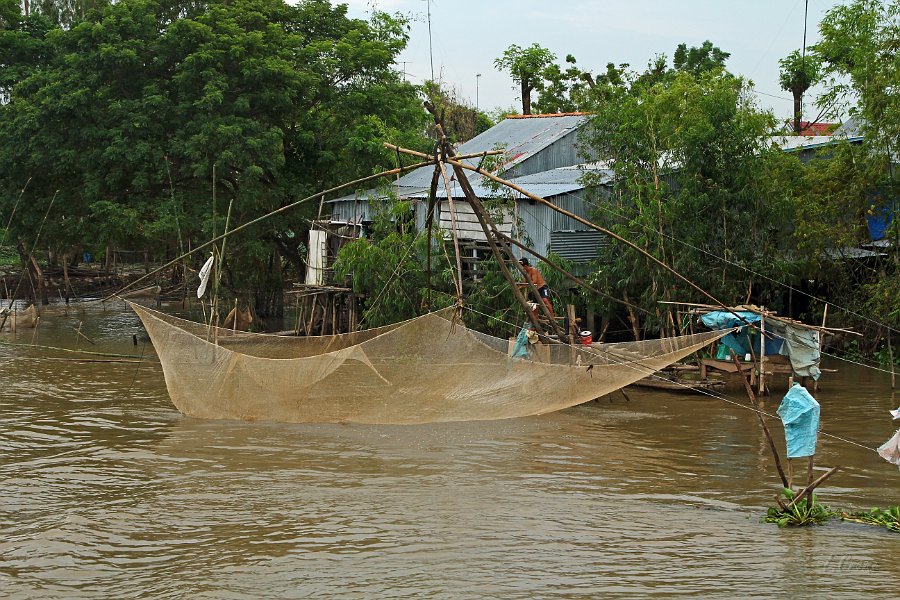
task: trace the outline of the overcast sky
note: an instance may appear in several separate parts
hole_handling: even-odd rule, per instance
[[[567,54],[574,54],[580,68],[601,73],[608,62],[627,63],[642,70],[652,56],[663,52],[670,58],[681,41],[693,47],[708,39],[731,55],[727,68],[754,81],[761,105],[772,109],[778,118],[788,119],[792,110],[791,96],[778,85],[778,60],[803,44],[804,0],[537,0],[431,0],[434,71],[474,104],[477,98],[480,109],[489,111],[497,107],[521,106],[511,78],[495,69],[492,62],[512,43],[525,47],[535,42],[555,52],[561,64]],[[373,4],[381,11],[405,14],[412,19],[409,44],[401,59],[409,80],[417,84],[431,77],[426,0],[332,0],[349,5],[351,16],[365,19]],[[818,24],[827,9],[842,3],[838,0],[809,0],[807,45],[818,41]],[[804,114],[806,120],[817,115]]]

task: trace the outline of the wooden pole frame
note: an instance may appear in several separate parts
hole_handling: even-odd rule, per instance
[[[518,192],[528,198],[595,230],[605,234],[637,251],[654,263],[668,271],[712,301],[718,306],[722,307],[739,317],[724,303],[674,269],[639,246],[606,228],[600,226],[564,209],[541,197],[534,194],[507,180],[501,178],[491,173],[461,162],[451,159],[450,164],[456,168],[474,171],[491,180],[506,186]]]
[[[458,168],[454,168],[458,181],[480,224],[493,254],[516,299],[523,309],[527,317],[538,334],[545,335],[544,329],[536,316],[529,307],[526,299],[518,288],[501,253],[488,221],[485,217],[483,206],[475,194],[464,172]],[[426,101],[424,105],[434,118],[436,129],[439,135],[443,161],[453,164],[454,154],[444,131],[442,122],[435,108],[431,103]],[[546,307],[530,280],[526,276],[526,280],[538,298],[538,304],[546,311]],[[514,259],[511,250],[507,245],[506,251],[509,257],[517,266],[522,268]],[[555,320],[551,318],[551,325],[558,329]]]
[[[731,357],[738,371],[738,374],[744,385],[750,400],[752,404],[751,408],[757,416],[764,433],[766,437],[780,478],[784,487],[790,489],[791,482],[785,474],[781,462],[777,448],[761,412],[758,407],[757,399],[749,382],[743,375],[740,361],[734,351],[730,350]]]

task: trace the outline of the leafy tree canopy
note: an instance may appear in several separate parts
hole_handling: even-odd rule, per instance
[[[489,129],[495,122],[486,114],[469,105],[456,90],[439,81],[426,81],[423,87],[423,93],[426,99],[434,105],[439,114],[443,114],[445,130],[452,142],[464,142]],[[429,128],[430,137],[434,138],[433,123]]]
[[[501,57],[495,59],[494,64],[497,69],[509,72],[514,82],[520,84],[523,114],[527,115],[531,114],[531,93],[540,83],[544,70],[556,60],[556,55],[549,50],[536,43],[525,49],[513,43],[506,49]]]
[[[794,108],[793,131],[798,136],[802,130],[801,124],[802,116],[802,99],[807,90],[818,82],[821,75],[821,62],[818,56],[813,52],[809,52],[804,56],[800,51],[796,50],[779,61],[780,69],[779,81],[783,90],[791,92],[793,96]]]
[[[835,104],[838,112],[852,102],[856,102],[856,111],[863,119],[866,136],[875,152],[897,155],[900,150],[900,39],[900,1],[855,0],[849,4],[836,6],[827,13],[820,25],[821,40],[816,49],[824,64],[824,76],[831,77],[829,89],[819,101],[821,106]]]
[[[705,72],[724,68],[726,60],[730,57],[730,54],[713,45],[711,41],[707,40],[699,47],[693,46],[689,48],[686,43],[679,44],[673,56],[673,66],[676,71],[682,71],[697,75]]]
[[[745,270],[712,259],[718,256],[777,277],[791,267],[780,243],[793,211],[791,188],[780,185],[800,163],[769,145],[775,119],[752,103],[747,81],[716,68],[695,74],[689,70],[671,72],[659,78],[630,74],[628,87],[600,102],[585,137],[585,151],[607,162],[616,175],[613,196],[599,201],[596,219],[612,227],[726,302],[743,302],[752,286],[752,278]],[[644,313],[653,327],[668,328],[657,300],[706,300],[635,253],[615,247],[606,258],[608,264],[594,276],[621,298],[630,298]]]
[[[32,177],[14,234],[31,237],[58,189],[58,195],[42,238],[60,250],[80,244],[153,247],[173,254],[179,241],[208,239],[213,227],[211,199],[213,168],[218,196],[216,229],[222,232],[227,205],[232,204],[231,226],[245,221],[321,189],[371,173],[378,165],[390,165],[394,158],[381,145],[387,139],[415,148],[428,148],[423,137],[426,120],[414,87],[402,81],[393,64],[408,39],[405,21],[377,12],[369,22],[347,18],[345,5],[334,7],[325,0],[311,0],[292,6],[281,0],[238,0],[177,5],[156,0],[126,0],[102,7],[68,29],[46,27],[47,20],[37,15],[3,30],[0,78],[10,100],[0,108],[0,169],[4,174],[0,209],[7,209],[27,178]],[[260,278],[279,280],[282,259],[296,259],[295,233],[307,228],[301,212],[265,222],[250,234],[229,242],[233,288],[256,288]]]

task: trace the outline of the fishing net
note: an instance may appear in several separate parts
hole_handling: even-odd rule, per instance
[[[558,345],[545,346],[530,359],[512,358],[509,341],[470,330],[455,316],[453,309],[432,313],[386,327],[335,336],[303,337],[274,336],[239,332],[193,323],[132,303],[147,330],[160,359],[170,397],[179,410],[190,417],[295,422],[347,422],[401,424],[510,418],[549,413],[600,397],[636,381],[692,353],[729,332],[723,331],[637,342],[573,347]]]

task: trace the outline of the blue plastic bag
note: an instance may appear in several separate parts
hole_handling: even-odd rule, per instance
[[[815,455],[820,413],[820,405],[801,384],[795,383],[784,397],[777,411],[784,425],[787,447],[788,459]]]

